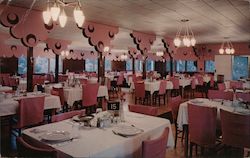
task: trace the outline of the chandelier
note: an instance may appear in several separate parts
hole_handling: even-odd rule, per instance
[[[226,40],[230,38],[226,37],[223,39],[225,39],[221,45],[220,49],[219,50],[219,54],[224,54],[225,53],[229,55],[230,54],[234,54],[235,53],[235,49],[234,49],[232,44],[230,40]]]
[[[158,51],[155,53],[157,54],[155,55],[160,57],[164,55],[164,52],[162,51]]]
[[[125,53],[120,56],[121,60],[127,60],[128,57]]]
[[[183,45],[187,47],[194,46],[195,46],[196,42],[196,40],[194,36],[194,34],[191,28],[189,27],[188,22],[190,20],[186,19],[184,19],[180,21],[184,24],[184,27],[183,24],[176,34],[176,37],[174,39],[174,44],[176,47],[180,47],[181,43],[183,43]],[[183,26],[184,28],[184,32],[183,33],[185,34],[181,34],[182,32]]]
[[[82,10],[81,9],[81,4],[79,0],[77,0],[70,2],[66,2],[63,0],[55,0],[52,2],[48,0],[47,5],[47,9],[42,13],[44,22],[45,24],[49,24],[51,20],[54,21],[60,20],[59,21],[59,23],[61,27],[63,27],[65,26],[67,21],[67,17],[65,11],[64,12],[64,7],[69,6],[74,7],[74,9],[73,13],[74,19],[78,27],[80,27],[83,25],[85,18],[85,17]]]

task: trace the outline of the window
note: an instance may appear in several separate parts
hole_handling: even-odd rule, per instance
[[[233,59],[232,72],[233,70],[232,74],[233,76],[233,80],[237,80],[241,78],[247,78],[248,76],[248,57],[236,56],[234,56]]]
[[[185,65],[186,61],[182,60],[184,61],[180,60],[177,60],[176,63],[176,72],[185,72]]]
[[[38,73],[48,73],[48,58],[41,57],[37,57],[36,59],[35,57],[35,71],[33,72]]]
[[[127,60],[126,63],[126,71],[132,71],[132,60]]]
[[[86,71],[91,72],[97,72],[98,64],[97,63],[97,59],[86,59],[85,61],[85,65]]]
[[[197,63],[196,61],[186,61],[187,67],[187,72],[196,72],[197,70],[197,65],[196,67]]]
[[[49,61],[49,72],[53,72],[54,74],[55,70],[55,59],[54,58],[50,58]],[[62,71],[63,66],[62,65],[62,60],[59,56],[59,73],[63,72]]]
[[[170,72],[170,63],[171,65],[170,61],[166,61],[166,71],[169,72]]]
[[[135,71],[138,71],[142,72],[142,61],[138,60],[136,60],[135,63]]]
[[[154,71],[154,61],[152,60],[146,60],[146,71]]]
[[[105,60],[105,71],[111,71],[111,61],[106,59]]]
[[[27,61],[26,57],[22,55],[22,56],[18,58],[18,74],[23,74],[27,73]]]
[[[205,72],[215,72],[215,62],[211,60],[206,60],[205,63]]]

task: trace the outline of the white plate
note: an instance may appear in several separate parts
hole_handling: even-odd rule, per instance
[[[71,139],[70,134],[69,132],[65,131],[52,131],[54,132],[49,132],[41,136],[42,140],[49,141],[64,141],[69,140]]]
[[[142,132],[143,131],[135,127],[127,125],[120,125],[116,127],[112,130],[116,133],[119,134],[126,136],[133,136],[138,134]]]

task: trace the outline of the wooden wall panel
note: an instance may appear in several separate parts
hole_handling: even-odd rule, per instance
[[[112,67],[112,71],[126,71],[126,61],[112,61],[111,65]]]
[[[9,73],[14,74],[18,72],[18,58],[14,57],[6,58],[1,57],[0,60],[0,72],[3,73]]]
[[[85,61],[83,60],[78,60],[68,59],[64,59],[63,62],[63,73],[65,73],[67,69],[71,72],[83,72],[84,69],[85,71]]]

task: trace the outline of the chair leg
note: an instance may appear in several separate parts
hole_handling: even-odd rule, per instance
[[[193,144],[194,143],[190,142],[190,157],[192,157],[192,152]]]
[[[174,148],[176,148],[177,142],[178,132],[177,127],[178,129],[177,124],[176,122],[175,124],[175,144]]]

